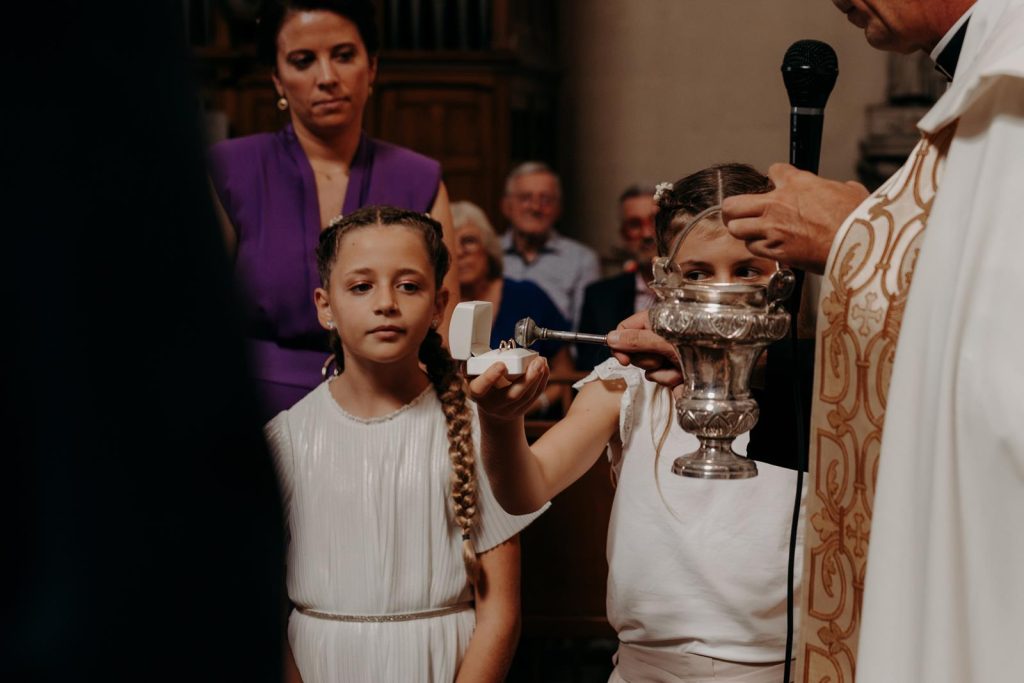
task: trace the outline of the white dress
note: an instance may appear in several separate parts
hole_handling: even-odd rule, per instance
[[[623,446],[621,459],[612,463],[618,480],[609,526],[607,552],[609,568],[607,599],[608,617],[621,643],[614,681],[690,680],[690,671],[680,655],[694,654],[735,663],[760,666],[785,660],[788,552],[797,472],[758,462],[756,478],[732,481],[701,480],[676,476],[670,470],[675,457],[697,450],[698,439],[682,430],[670,408],[668,392],[647,381],[640,369],[608,359],[576,386],[592,381],[621,379],[627,387],[621,400],[619,431]],[[655,466],[656,445],[671,413],[670,432]],[[798,535],[795,578],[799,587],[803,525],[801,518]],[[749,438],[745,433],[733,443],[741,454]]]
[[[344,411],[330,395],[326,381],[289,410],[270,421],[265,430],[279,471],[290,536],[288,556],[288,594],[295,606],[337,615],[403,615],[453,606],[472,599],[463,563],[461,530],[454,524],[450,501],[450,466],[446,425],[438,397],[430,386],[409,404],[388,415],[370,419],[357,418]],[[304,683],[355,682],[451,683],[460,664],[475,625],[475,611],[467,609],[448,615],[396,622],[348,622],[319,618],[293,611],[289,623],[289,641]],[[491,549],[518,533],[538,514],[511,517],[495,502],[478,458],[478,524],[472,536],[477,553]],[[479,454],[478,428],[473,430]]]

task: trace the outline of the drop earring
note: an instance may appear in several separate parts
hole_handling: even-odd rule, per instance
[[[321,372],[322,377],[326,379],[329,376],[334,377],[338,376],[340,372],[337,361],[337,358],[335,354],[330,354],[322,365]]]
[[[277,109],[283,112],[287,110],[289,106],[288,100],[282,95],[276,102]]]

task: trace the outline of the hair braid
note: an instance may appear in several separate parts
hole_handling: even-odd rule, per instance
[[[452,467],[451,484],[452,507],[455,521],[462,531],[463,545],[463,559],[470,582],[476,585],[479,575],[479,561],[475,551],[471,535],[477,520],[477,487],[474,448],[472,434],[472,415],[468,405],[462,377],[458,371],[458,365],[443,346],[441,336],[432,328],[420,346],[419,357],[424,364],[429,378],[441,403],[447,424],[450,458]]]

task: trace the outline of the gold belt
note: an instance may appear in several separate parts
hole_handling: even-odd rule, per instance
[[[368,623],[403,622],[444,616],[464,611],[473,607],[473,602],[465,602],[446,607],[403,614],[377,615],[346,615],[320,611],[305,607],[297,606],[297,611],[304,615],[315,618],[334,621]]]

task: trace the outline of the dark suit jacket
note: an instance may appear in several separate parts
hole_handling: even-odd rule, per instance
[[[599,334],[605,334],[615,329],[620,322],[634,313],[636,293],[636,273],[624,273],[619,275],[600,280],[588,286],[585,291],[579,327],[580,332]],[[604,345],[586,344],[577,344],[576,368],[580,371],[590,371],[598,364],[610,357],[610,351]]]

